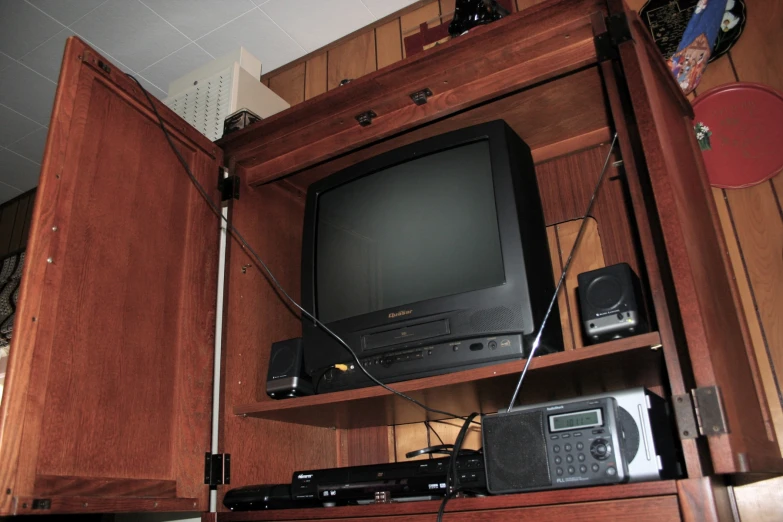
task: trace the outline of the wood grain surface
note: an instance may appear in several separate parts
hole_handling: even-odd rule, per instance
[[[204,452],[209,449],[213,352],[217,263],[217,220],[192,187],[157,126],[157,121],[137,87],[118,69],[74,37],[68,41],[46,149],[22,288],[2,410],[1,483],[12,493],[2,497],[0,511],[7,511],[10,502],[33,494],[39,476],[117,480],[113,492],[120,497],[123,479],[175,481],[177,495],[204,510],[207,496],[202,477]],[[158,110],[171,129],[172,138],[189,162],[196,177],[209,188],[221,157],[215,146],[157,101]],[[156,190],[149,194],[149,176],[156,178]],[[129,492],[139,483],[128,480]]]
[[[305,89],[305,99],[308,100],[327,91],[327,63],[328,57],[327,52],[313,57],[306,62]]]
[[[377,70],[375,32],[369,31],[346,42],[328,52],[327,83],[328,91],[338,87],[341,81],[347,79],[351,81]]]
[[[305,93],[306,89],[305,76],[306,63],[302,63],[296,66],[270,78],[270,88],[292,106],[298,104],[305,100]]]
[[[402,59],[402,45],[400,20],[396,19],[376,29],[377,68],[380,69],[396,62]]]

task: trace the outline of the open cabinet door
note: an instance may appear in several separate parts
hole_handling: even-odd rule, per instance
[[[646,197],[658,210],[657,239],[663,243],[671,278],[665,278],[664,285],[674,294],[682,321],[674,328],[680,332],[674,341],[686,344],[696,390],[681,390],[683,401],[695,396],[704,436],[707,440],[710,457],[704,472],[708,474],[710,465],[715,473],[774,472],[783,470],[783,464],[769,420],[765,398],[761,392],[754,353],[747,340],[745,319],[737,307],[732,271],[694,131],[690,104],[671,75],[641,20],[619,0],[610,0],[614,37],[625,41],[619,44],[619,57],[633,110],[633,134],[639,141],[637,168]],[[691,440],[696,434],[681,427],[681,437]],[[628,21],[629,34],[622,38],[623,19]]]
[[[207,510],[209,487],[204,485],[204,459],[210,445],[219,223],[191,183],[165,139],[141,89],[119,69],[74,37],[67,43],[46,146],[14,328],[0,430],[0,514]],[[223,153],[159,102],[155,102],[175,142],[197,178],[212,195]]]

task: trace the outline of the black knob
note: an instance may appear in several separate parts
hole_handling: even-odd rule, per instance
[[[597,439],[592,442],[590,449],[590,452],[593,457],[598,460],[605,460],[609,458],[612,452],[610,443],[605,439]]]

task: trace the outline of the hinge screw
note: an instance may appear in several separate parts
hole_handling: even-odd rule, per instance
[[[47,263],[51,264],[52,262],[53,264],[53,259],[54,258],[51,257],[47,258]]]
[[[51,230],[56,232],[58,229],[58,227],[57,226],[53,226],[52,228],[53,229]]]
[[[712,428],[714,432],[718,432],[720,431],[720,427],[716,425],[715,424]]]

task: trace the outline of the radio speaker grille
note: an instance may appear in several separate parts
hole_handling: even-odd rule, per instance
[[[551,481],[543,422],[543,413],[538,411],[494,415],[485,417],[482,422],[484,452],[488,490],[493,493],[502,493],[551,486]]]

